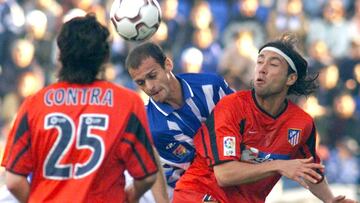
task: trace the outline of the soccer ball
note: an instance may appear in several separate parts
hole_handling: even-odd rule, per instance
[[[139,41],[145,40],[151,37],[157,30],[161,21],[161,12],[159,4],[156,0],[114,0],[111,6],[110,15],[111,21],[115,28],[118,34],[126,40]]]

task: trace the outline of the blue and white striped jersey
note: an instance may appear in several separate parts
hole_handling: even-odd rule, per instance
[[[201,126],[201,122],[205,121],[218,101],[227,94],[233,93],[233,91],[228,85],[223,78],[215,74],[207,74],[203,73],[199,74],[188,73],[176,75],[177,79],[181,82],[184,104],[181,108],[175,109],[165,103],[156,102],[150,98],[147,108],[147,113],[149,120],[151,132],[153,137],[154,143],[159,153],[168,185],[174,188],[176,182],[188,167],[193,159],[195,154],[195,149],[193,143],[193,137]]]

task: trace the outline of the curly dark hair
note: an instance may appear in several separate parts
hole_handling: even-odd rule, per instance
[[[290,33],[285,33],[278,39],[274,41],[269,42],[264,45],[259,49],[259,54],[263,48],[268,47],[274,47],[279,49],[292,59],[295,65],[297,72],[298,77],[296,81],[289,89],[287,93],[289,95],[293,94],[296,95],[303,95],[307,96],[314,92],[318,88],[318,84],[315,82],[318,77],[318,72],[312,75],[308,75],[308,64],[306,60],[301,55],[297,50],[295,45],[297,41],[296,37]],[[288,75],[296,72],[292,69],[288,63]]]
[[[86,16],[74,18],[64,24],[57,39],[57,44],[60,50],[60,54],[59,59],[62,64],[62,66],[58,74],[59,80],[74,83],[86,84],[94,82],[99,72],[102,71],[103,64],[109,59],[109,41],[108,43],[109,32],[107,28],[98,22],[94,14],[87,14]]]

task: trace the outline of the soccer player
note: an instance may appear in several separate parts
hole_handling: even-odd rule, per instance
[[[165,55],[162,49],[158,45],[148,42],[135,47],[129,54],[126,60],[126,66],[130,75],[140,89],[141,89],[151,98],[147,106],[147,114],[151,131],[156,149],[158,150],[166,178],[167,183],[170,187],[170,198],[172,195],[172,189],[179,178],[188,167],[193,159],[195,154],[195,150],[193,144],[193,137],[203,121],[207,118],[217,102],[224,96],[233,92],[233,91],[221,77],[215,74],[194,74],[190,73],[184,74],[174,75],[172,71],[173,67],[173,63],[171,59]]]
[[[295,49],[295,38],[288,34],[277,40],[266,44],[260,48],[255,69],[255,74],[252,90],[244,91],[239,91],[222,99],[194,138],[194,143],[198,154],[189,168],[177,183],[174,194],[174,203],[187,202],[256,203],[265,201],[266,197],[282,175],[296,181],[309,190],[320,199],[325,202],[345,202],[344,196],[334,197],[322,173],[323,168],[316,153],[316,129],[312,118],[295,104],[286,99],[287,95],[293,94],[298,95],[308,95],[316,89],[315,81],[317,76],[307,75],[307,62]]]
[[[94,15],[89,14],[84,17],[77,17],[64,24],[58,37],[57,42],[60,52],[59,58],[62,65],[58,75],[60,81],[43,89],[36,94],[26,99],[20,108],[13,126],[9,135],[2,165],[6,168],[6,185],[13,195],[21,202],[137,202],[140,196],[155,182],[158,169],[143,102],[136,93],[101,79],[99,75],[103,70],[103,65],[109,58],[108,30],[97,21]],[[135,179],[134,183],[124,190],[125,181],[123,173],[126,168]],[[32,177],[30,183],[26,180],[28,176]]]

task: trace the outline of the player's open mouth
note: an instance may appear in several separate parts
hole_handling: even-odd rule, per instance
[[[255,83],[260,84],[264,84],[265,82],[265,80],[261,78],[257,78],[255,81]]]
[[[159,94],[161,90],[160,90],[158,91],[157,91],[151,94],[151,96],[155,96]]]

